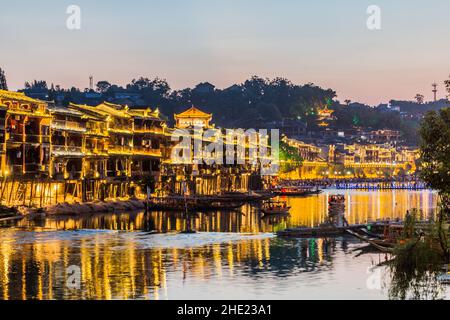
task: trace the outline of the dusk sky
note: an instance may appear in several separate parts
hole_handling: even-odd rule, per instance
[[[1,0],[0,23],[0,66],[5,70],[10,89],[15,90],[23,87],[24,82],[39,79],[66,87],[87,87],[89,75],[93,75],[95,81],[106,80],[122,86],[138,76],[166,78],[173,89],[191,87],[200,82],[209,81],[221,89],[242,82],[254,75],[265,77],[285,77],[298,84],[312,82],[323,87],[335,89],[341,102],[345,99],[375,104],[393,99],[412,99],[418,93],[424,94],[427,100],[432,98],[432,82],[440,83],[439,98],[445,95],[443,83],[450,73],[450,47],[448,21],[450,0],[348,0],[344,1],[262,0],[185,0],[143,1],[71,0],[9,1]],[[372,31],[366,27],[368,5],[377,5],[381,8],[382,30]],[[81,7],[81,30],[66,29],[67,7],[73,4]]]

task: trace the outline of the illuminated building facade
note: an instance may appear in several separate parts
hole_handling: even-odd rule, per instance
[[[1,201],[7,204],[40,206],[68,201],[89,201],[97,199],[129,197],[133,192],[131,188],[135,179],[148,175],[158,179],[162,154],[160,147],[164,138],[164,121],[160,119],[158,110],[142,109],[130,110],[125,106],[103,103],[97,106],[92,106],[71,104],[67,107],[58,107],[53,104],[30,98],[21,93],[0,91],[1,151],[1,171],[2,183],[0,191]]]
[[[246,191],[262,189],[267,182],[261,176],[261,163],[258,159],[258,155],[250,150],[257,150],[262,146],[268,147],[268,139],[257,133],[255,141],[244,133],[238,133],[231,141],[227,141],[226,130],[215,128],[215,125],[210,123],[213,116],[204,112],[193,106],[184,112],[174,115],[176,123],[175,128],[166,130],[169,135],[182,132],[185,138],[191,138],[192,143],[189,148],[192,152],[187,161],[180,163],[174,162],[172,157],[165,157],[162,174],[162,180],[165,194],[170,193],[182,194],[184,193],[208,195],[224,192]],[[200,138],[203,151],[207,146],[220,140],[224,145],[224,149],[230,146],[232,148],[220,151],[214,150],[209,154],[202,152],[202,159],[197,159],[194,150],[194,144],[195,138]],[[227,165],[228,150],[233,150],[234,155],[241,156],[245,160],[242,164],[236,161]],[[179,146],[178,142],[169,141],[166,150],[171,154],[178,151]],[[244,146],[243,155],[239,153],[237,146],[240,141]],[[214,131],[214,136],[210,137],[203,136],[206,130]]]
[[[395,147],[390,144],[350,144],[324,145],[318,146],[291,139],[284,137],[283,141],[293,147],[297,148],[303,160],[301,166],[293,171],[282,175],[283,178],[296,179],[348,178],[384,178],[387,176],[394,176],[402,174],[413,174],[416,170],[416,164],[420,156],[418,149],[413,149],[405,147]]]
[[[3,135],[2,139],[3,145],[1,170],[2,176],[12,175],[35,177],[48,176],[50,159],[50,134],[51,116],[44,103],[27,97],[20,93],[16,93],[0,90],[0,97],[1,117],[3,129]]]
[[[259,135],[256,141],[244,136],[245,163],[224,164],[227,154],[209,154],[207,158],[223,157],[223,163],[212,164],[202,163],[179,164],[172,161],[171,156],[176,144],[170,139],[175,129],[184,129],[190,138],[194,138],[193,126],[202,130],[214,129],[225,142],[225,131],[210,124],[213,116],[193,107],[182,113],[175,115],[176,128],[167,128],[165,121],[161,119],[159,109],[130,109],[126,106],[104,102],[96,106],[70,104],[66,107],[56,106],[52,103],[29,98],[22,93],[0,91],[0,104],[1,174],[0,201],[9,205],[42,206],[64,202],[127,198],[136,194],[142,194],[140,181],[151,178],[158,192],[165,195],[173,193],[182,194],[186,190],[194,194],[213,194],[226,191],[244,191],[263,188],[260,171],[261,165],[250,150],[269,143]],[[212,142],[211,138],[202,138],[202,148]],[[233,150],[238,151],[233,143]]]

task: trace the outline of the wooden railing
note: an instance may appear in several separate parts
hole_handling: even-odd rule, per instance
[[[116,146],[112,145],[114,146],[109,146],[108,153],[117,154],[132,154],[133,152],[133,147],[129,146]]]
[[[83,132],[86,131],[86,127],[84,126],[80,123],[72,121],[57,120],[53,120],[51,126],[52,128],[56,129],[67,130],[71,130]]]
[[[150,156],[161,157],[162,155],[162,153],[160,149],[154,149],[142,147],[134,147],[133,150],[133,154],[140,155],[146,155]]]
[[[52,148],[52,152],[65,153],[69,154],[80,153],[80,154],[84,152],[82,152],[82,147],[80,146],[69,146],[57,145],[53,145]]]

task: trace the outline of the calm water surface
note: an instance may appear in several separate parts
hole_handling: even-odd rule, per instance
[[[241,212],[223,213],[200,213],[188,216],[175,213],[151,213],[147,217],[142,213],[128,213],[87,217],[47,219],[39,223],[21,222],[10,228],[0,229],[0,299],[9,299],[235,299],[388,299],[388,273],[386,268],[378,265],[388,259],[386,255],[368,250],[366,245],[351,238],[281,240],[273,235],[274,231],[295,226],[314,226],[323,221],[327,213],[327,197],[338,191],[328,191],[320,196],[287,199],[292,207],[290,217],[264,219],[259,216],[257,208],[244,207]],[[435,212],[437,196],[431,192],[394,191],[380,192],[351,191],[346,193],[347,202],[346,211],[347,220],[352,223],[403,216],[407,209],[421,208],[426,216]],[[179,234],[189,226],[201,232],[194,234]],[[80,270],[80,282],[74,278]]]

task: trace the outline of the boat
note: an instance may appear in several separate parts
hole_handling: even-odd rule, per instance
[[[265,200],[268,196],[253,192],[246,193],[240,192],[225,192],[213,197],[224,202],[242,201],[243,202],[254,202],[261,201]],[[273,197],[272,193],[269,197]]]
[[[25,217],[21,215],[16,215],[18,216],[12,216],[2,217],[0,218],[0,222],[10,221],[14,221],[21,220]]]
[[[295,187],[283,187],[278,190],[275,190],[274,193],[279,196],[307,196],[309,191],[301,188]]]
[[[343,195],[332,195],[329,199],[328,203],[329,203],[330,206],[340,206],[344,205],[345,207],[345,196]]]
[[[318,190],[314,190],[308,191],[308,195],[318,195],[322,193],[323,191],[324,190],[316,189]]]
[[[209,203],[203,202],[199,203],[195,205],[195,209],[198,210],[208,211],[209,210],[234,210],[239,208],[243,206],[244,202],[226,202],[214,201]]]
[[[1,205],[0,206],[0,221],[9,221],[20,220],[24,218],[24,216],[17,208],[13,208]]]
[[[288,214],[291,207],[287,206],[286,202],[282,201],[268,201],[263,204],[261,211],[262,212],[266,215],[275,215]]]
[[[179,234],[195,234],[198,232],[195,230],[187,230],[183,231],[180,231]]]
[[[282,231],[277,232],[277,237],[300,238],[305,238],[328,237],[334,237],[343,235],[345,232],[343,228],[336,227],[332,225],[321,225],[323,226],[313,228],[305,227],[296,228],[292,229],[286,229]]]
[[[350,229],[346,229],[345,231],[349,234],[354,236],[360,240],[366,242],[370,244],[379,250],[383,252],[389,253],[393,253],[394,249],[395,243],[388,240],[384,240],[376,237],[372,237],[365,235],[363,235],[355,231]]]
[[[279,219],[288,218],[290,217],[290,213],[289,212],[285,212],[287,213],[275,214],[264,215],[260,218],[265,219]]]
[[[232,202],[219,200],[215,199],[211,199],[207,197],[168,197],[166,198],[154,198],[149,201],[148,209],[155,211],[178,211],[182,212],[189,211],[211,211],[220,210],[224,211],[237,209],[243,206],[244,202]]]
[[[269,200],[276,197],[278,195],[273,192],[269,190],[257,190],[259,191],[254,191],[255,194],[259,195],[261,200]]]

